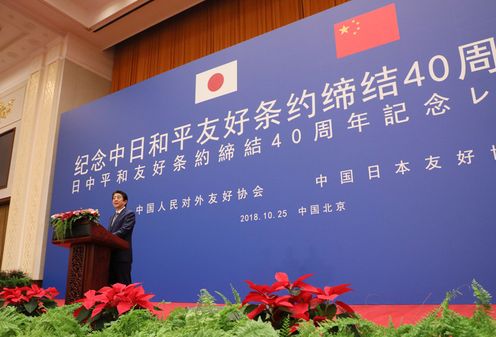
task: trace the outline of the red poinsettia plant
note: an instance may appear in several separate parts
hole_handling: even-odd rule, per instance
[[[54,236],[56,240],[62,240],[66,237],[67,233],[70,233],[74,224],[79,221],[84,220],[95,222],[99,222],[99,217],[100,215],[98,209],[87,208],[89,209],[82,209],[69,211],[55,214],[51,215],[50,222],[54,230]]]
[[[105,323],[115,320],[120,316],[132,309],[146,309],[155,314],[159,308],[153,306],[150,300],[155,294],[146,294],[142,286],[137,283],[126,285],[119,283],[113,285],[104,287],[97,291],[93,290],[87,291],[84,295],[85,297],[77,301],[81,303],[81,307],[74,311],[74,316],[82,323],[89,323],[93,329],[102,329]]]
[[[32,286],[27,286],[11,288],[4,288],[0,293],[0,301],[3,306],[12,306],[16,307],[17,311],[30,316],[38,316],[46,312],[48,308],[55,307],[57,303],[53,300],[59,293],[56,289],[52,287],[45,289],[41,288],[35,284],[30,285]]]
[[[293,333],[297,331],[299,319],[307,321],[312,320],[316,325],[323,320],[330,320],[341,317],[350,317],[354,315],[353,309],[345,303],[337,300],[338,296],[350,291],[349,284],[343,284],[335,286],[326,286],[322,288],[315,287],[303,282],[313,274],[307,274],[300,277],[294,282],[290,281],[287,274],[282,272],[275,273],[276,282],[271,285],[258,285],[248,280],[246,281],[252,290],[242,302],[243,305],[248,304],[246,307],[247,316],[252,319],[260,319],[270,322],[274,328],[279,329],[282,327],[285,320],[289,321],[289,325]],[[286,292],[281,295],[281,291]]]

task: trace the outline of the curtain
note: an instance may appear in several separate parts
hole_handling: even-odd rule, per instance
[[[112,78],[112,93],[161,73],[278,28],[348,1],[349,0],[207,0],[115,46],[114,64]]]

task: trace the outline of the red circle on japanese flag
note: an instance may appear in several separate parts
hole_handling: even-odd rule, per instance
[[[224,82],[224,76],[220,73],[215,73],[209,78],[208,83],[208,89],[213,92],[214,92],[220,89],[222,86]]]

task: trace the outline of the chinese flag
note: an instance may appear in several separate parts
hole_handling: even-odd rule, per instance
[[[360,15],[341,22],[334,25],[334,32],[336,47],[336,54],[337,58],[341,58],[372,48],[386,44],[400,39],[400,37],[397,20],[395,4],[390,4],[385,6]]]

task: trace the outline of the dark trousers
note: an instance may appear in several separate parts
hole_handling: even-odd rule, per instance
[[[111,285],[117,283],[121,283],[127,285],[132,284],[131,277],[131,262],[111,261],[109,269],[109,284]]]

